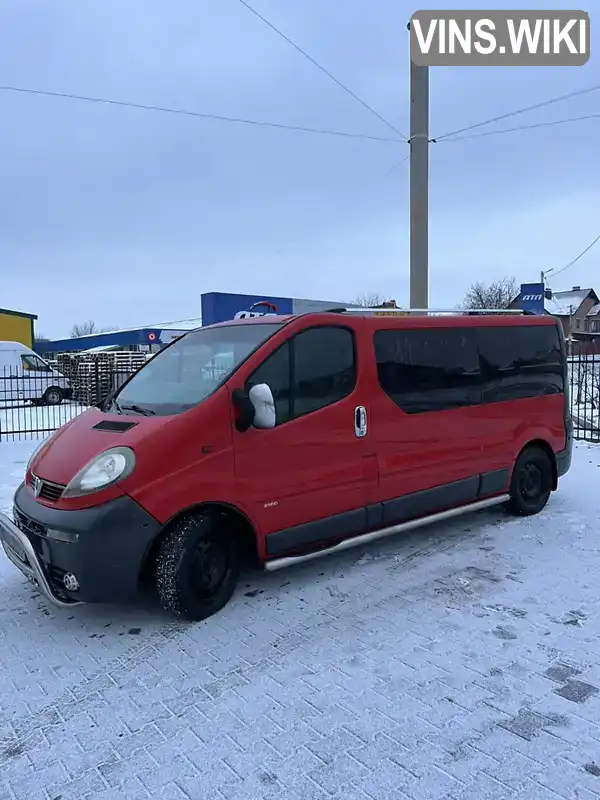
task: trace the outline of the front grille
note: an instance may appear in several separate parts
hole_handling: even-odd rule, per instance
[[[54,502],[60,499],[66,487],[65,486],[44,481],[43,480],[38,497]]]
[[[46,537],[47,533],[47,528],[44,526],[32,520],[23,514],[14,507],[13,510],[13,516],[15,524],[26,534],[32,534],[36,536]]]
[[[44,480],[32,474],[32,486],[36,497],[52,502],[58,501],[61,497],[66,487],[63,485]]]
[[[32,520],[13,506],[13,518],[16,526],[26,534],[36,553],[43,565],[46,576],[56,592],[65,598],[63,579],[66,571],[48,562],[42,543],[38,537],[46,537],[48,528]],[[20,558],[20,554],[15,554]]]

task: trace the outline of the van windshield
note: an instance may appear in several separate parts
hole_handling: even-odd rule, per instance
[[[116,395],[112,410],[120,410],[124,413],[134,413],[156,415],[172,415],[181,413],[200,403],[220,386],[250,353],[281,328],[281,323],[257,323],[203,328],[187,334],[151,359],[128,381]]]

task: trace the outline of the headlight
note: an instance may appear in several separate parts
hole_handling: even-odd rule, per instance
[[[82,469],[76,475],[69,483],[63,493],[63,497],[78,497],[92,493],[107,487],[131,474],[135,466],[135,456],[132,450],[126,447],[115,447],[102,453],[95,457]]]

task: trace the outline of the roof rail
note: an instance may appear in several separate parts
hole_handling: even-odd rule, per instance
[[[362,315],[380,315],[399,316],[422,315],[432,314],[433,315],[477,315],[494,314],[527,315],[533,313],[527,310],[494,308],[490,309],[486,308],[446,309],[408,309],[385,307],[377,307],[373,308],[337,308],[327,309],[324,313],[344,313]]]

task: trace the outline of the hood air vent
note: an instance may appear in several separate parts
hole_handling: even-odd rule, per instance
[[[124,432],[136,426],[139,423],[134,422],[115,420],[102,420],[92,428],[92,429],[114,432]]]

